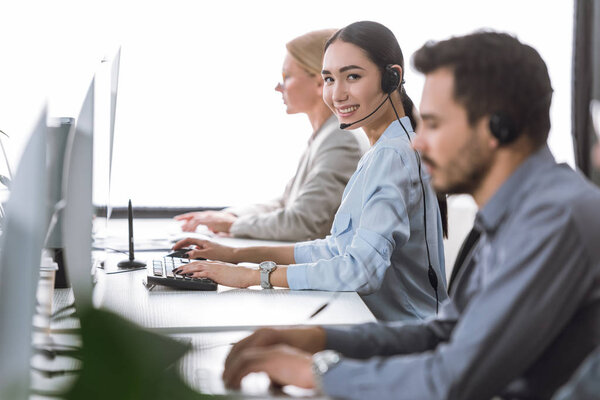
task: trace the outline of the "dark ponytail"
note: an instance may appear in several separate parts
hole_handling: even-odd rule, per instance
[[[372,21],[360,21],[351,24],[337,31],[327,42],[325,46],[325,50],[333,43],[337,40],[353,44],[362,49],[373,63],[379,67],[383,75],[386,66],[397,64],[402,68],[401,84],[399,86],[398,90],[403,108],[406,115],[409,119],[414,130],[416,130],[417,124],[416,108],[404,88],[404,77],[405,73],[403,53],[392,31],[383,25]],[[447,238],[448,227],[447,218],[447,205],[445,195],[438,195],[438,202],[442,220],[443,236]]]
[[[416,131],[417,125],[417,119],[415,114],[416,108],[413,102],[407,94],[405,90],[403,85],[400,85],[398,90],[400,94],[401,102],[404,109],[405,113],[408,117],[414,130]]]

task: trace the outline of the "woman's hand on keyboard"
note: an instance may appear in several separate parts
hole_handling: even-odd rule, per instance
[[[211,241],[201,239],[187,238],[177,242],[172,248],[175,250],[193,245],[197,246],[192,251],[188,252],[189,259],[198,258],[203,258],[213,260],[218,260],[233,263],[239,262],[235,259],[234,248],[222,245]]]
[[[175,273],[188,276],[194,278],[208,278],[221,285],[232,287],[245,288],[260,283],[260,274],[259,270],[218,261],[194,261],[180,266],[175,271]]]

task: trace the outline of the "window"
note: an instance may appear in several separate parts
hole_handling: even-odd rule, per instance
[[[111,199],[112,206],[124,206],[131,197],[137,206],[225,206],[271,199],[281,193],[288,179],[294,174],[297,162],[311,133],[311,128],[305,115],[285,115],[280,94],[273,90],[279,79],[287,41],[310,30],[340,27],[357,20],[369,19],[383,23],[395,32],[407,62],[406,90],[418,106],[424,78],[412,70],[409,57],[427,40],[437,40],[483,28],[489,28],[511,32],[539,51],[547,63],[555,91],[552,109],[552,127],[550,145],[557,159],[573,164],[570,112],[573,2],[569,1],[548,3],[544,1],[412,1],[308,1],[294,3],[267,1],[200,2],[196,1],[132,2],[107,0],[93,3],[76,1],[24,1],[1,5],[0,49],[3,59],[0,69],[0,128],[12,137],[5,143],[10,153],[9,159],[15,165],[28,132],[45,98],[49,100],[50,116],[76,116],[89,82],[104,56],[112,56],[121,45],[122,51],[117,106]]]

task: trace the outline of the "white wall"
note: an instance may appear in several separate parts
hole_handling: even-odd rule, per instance
[[[279,93],[272,91],[280,75],[287,40],[311,30],[329,27],[341,27],[356,20],[369,19],[383,23],[394,31],[403,49],[406,60],[427,40],[440,39],[486,27],[510,32],[537,48],[547,62],[555,91],[552,113],[551,147],[558,159],[573,164],[572,142],[570,135],[570,99],[573,1],[516,0],[500,1],[405,1],[373,0],[368,2],[351,0],[290,2],[272,1],[162,1],[86,0],[30,1],[8,0],[0,4],[0,128],[11,135],[7,144],[13,166],[18,161],[25,138],[42,103],[47,99],[51,116],[76,116],[91,76],[100,69],[100,60],[122,47],[121,72],[117,114],[112,196],[113,205],[125,205],[129,197],[139,206],[203,206],[237,204],[267,199],[279,194],[296,167],[296,163],[311,132],[304,116],[286,116]],[[409,67],[406,77],[408,93],[418,105],[424,79]]]

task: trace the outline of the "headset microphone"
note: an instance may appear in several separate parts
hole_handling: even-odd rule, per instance
[[[366,116],[358,120],[351,123],[344,123],[340,124],[340,129],[344,130],[345,129],[353,125],[363,121],[371,116],[379,110],[388,99],[390,95],[388,94],[387,96],[380,104],[376,109]]]

